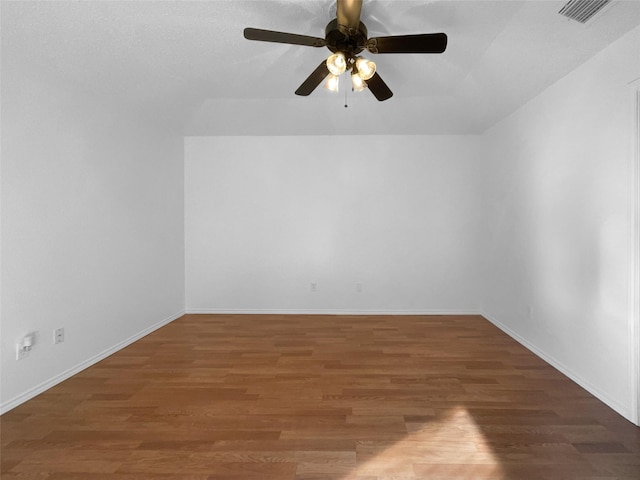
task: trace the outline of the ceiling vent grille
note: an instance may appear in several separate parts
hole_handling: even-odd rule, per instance
[[[608,4],[612,0],[569,0],[558,13],[568,18],[584,24],[588,21],[597,13]]]

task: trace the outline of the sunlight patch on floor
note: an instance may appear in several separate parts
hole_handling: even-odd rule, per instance
[[[365,477],[373,477],[379,479],[409,480],[419,478],[439,479],[437,478],[476,479],[490,478],[498,480],[503,478],[503,471],[481,431],[465,408],[457,407],[430,418],[407,418],[408,435],[402,440],[395,442],[358,442],[356,453],[356,468],[341,480],[359,480]]]

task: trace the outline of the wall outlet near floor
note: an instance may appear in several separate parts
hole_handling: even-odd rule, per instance
[[[310,291],[313,292],[317,292],[318,284],[316,282],[312,282],[310,285]]]
[[[356,285],[356,292],[358,293],[362,293],[363,291],[363,283],[361,282],[357,282]]]
[[[63,343],[64,341],[64,328],[59,328],[54,330],[54,343],[56,344]]]
[[[25,335],[19,343],[16,343],[16,359],[20,360],[27,357],[32,349],[36,342],[36,338],[37,332],[32,332]]]
[[[17,343],[16,346],[16,360],[21,360],[29,356],[30,352],[30,350],[24,348],[24,347],[21,343]]]

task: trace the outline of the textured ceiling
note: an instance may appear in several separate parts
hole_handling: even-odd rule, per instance
[[[326,24],[335,16],[335,2],[330,0],[212,1],[96,1],[2,2],[2,74],[33,72],[63,81],[67,87],[113,99],[164,121],[188,135],[372,134],[477,133],[485,130],[640,23],[640,0],[618,0],[585,26],[556,14],[566,1],[454,0],[409,1],[395,0],[364,0],[362,19],[372,36],[446,31],[449,37],[448,51],[441,55],[368,55],[378,64],[378,71],[394,92],[394,98],[380,104],[369,92],[347,93],[348,108],[344,109],[345,93],[332,94],[319,87],[310,97],[297,97],[292,93],[328,53],[327,49],[248,41],[243,38],[242,29],[248,26],[323,37]]]

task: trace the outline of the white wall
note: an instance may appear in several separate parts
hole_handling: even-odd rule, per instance
[[[632,205],[629,176],[632,158],[633,98],[629,82],[640,76],[640,29],[636,28],[486,133],[485,187],[487,207],[484,217],[485,245],[480,251],[485,260],[482,296],[486,315],[628,418],[634,418],[631,372],[632,352],[630,337],[629,271],[632,258],[630,209]]]
[[[1,393],[1,408],[5,411],[179,314],[184,309],[183,165],[183,138],[157,130],[147,120],[107,99],[72,91],[69,82],[58,82],[36,71],[3,65],[2,92],[2,200]],[[16,361],[15,343],[29,332],[37,331],[37,341],[28,358]],[[53,345],[53,329],[60,327],[66,329],[65,343]]]
[[[184,153],[181,140],[108,99],[77,92],[50,79],[3,68],[2,100],[1,409],[7,409],[133,339],[180,314],[185,305],[183,277],[186,271],[186,308],[191,311],[448,312],[483,312],[491,319],[626,416],[632,418],[629,325],[629,172],[630,148],[629,81],[640,76],[637,51],[640,38],[636,29],[479,138],[470,136],[204,137],[187,138]],[[40,334],[30,357],[16,362],[14,343],[31,330]],[[51,332],[59,326],[67,329],[65,344],[53,346]],[[310,292],[310,282],[318,282],[318,292]]]
[[[185,158],[186,308],[192,312],[241,311],[376,312],[478,312],[476,272],[478,215],[478,138],[461,136],[349,136],[297,137],[192,137],[186,139]],[[310,283],[317,282],[317,292],[311,292]],[[362,292],[357,292],[357,283],[362,282]]]

